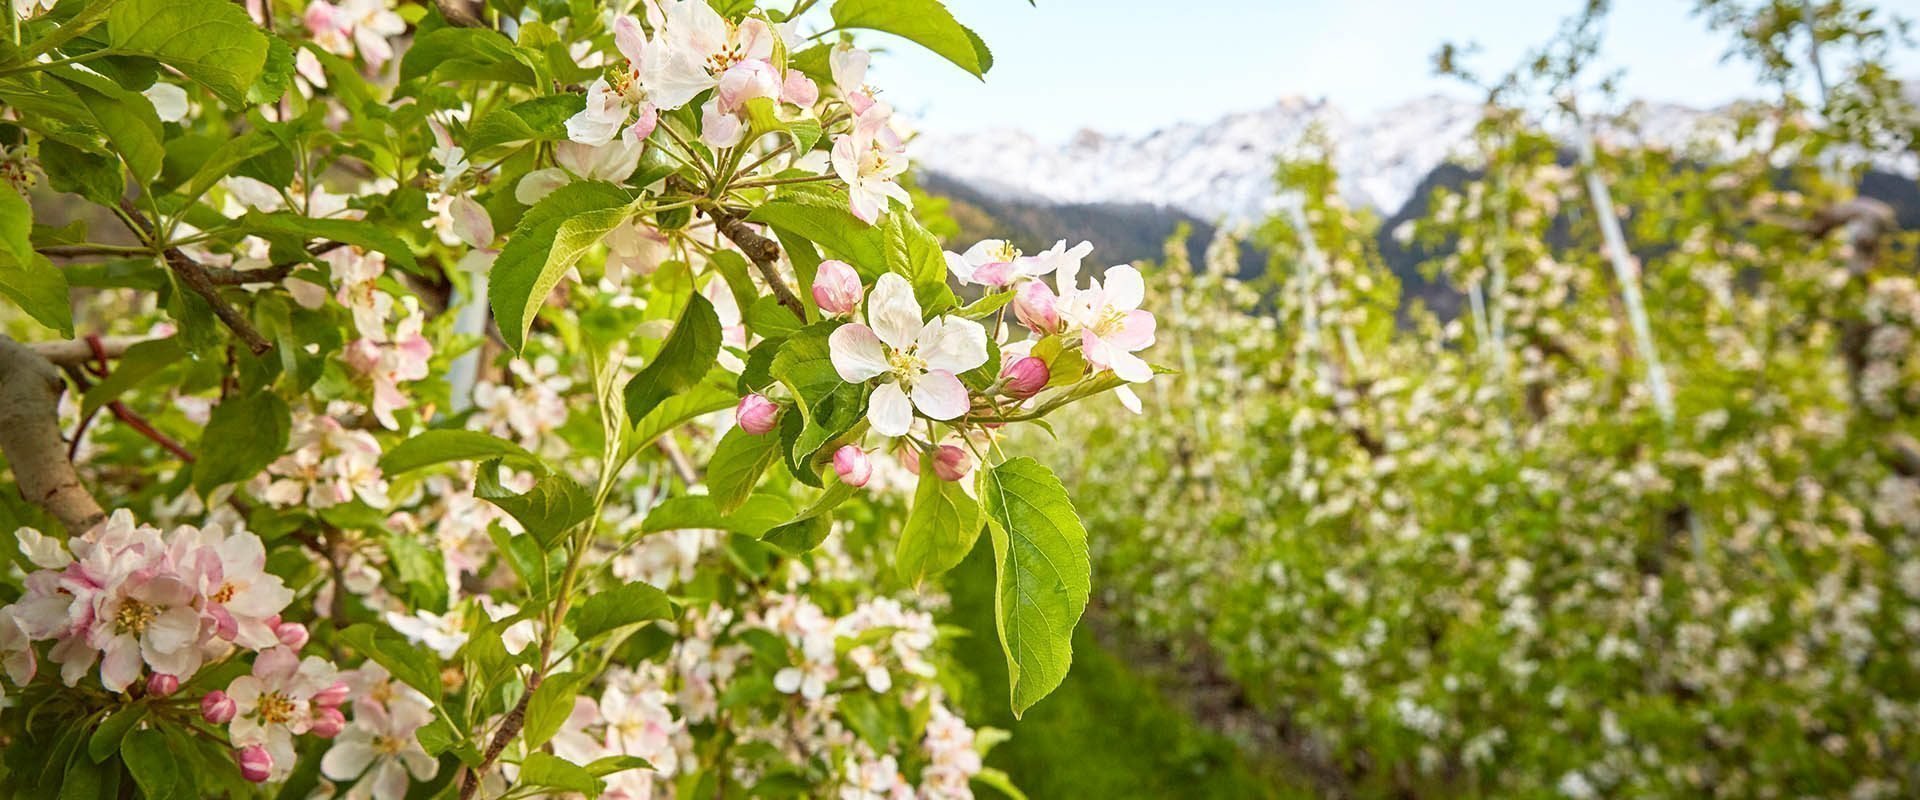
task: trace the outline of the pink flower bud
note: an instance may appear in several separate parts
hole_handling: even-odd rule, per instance
[[[238,751],[238,761],[243,778],[253,783],[264,783],[270,778],[273,767],[273,758],[263,746],[257,744],[248,746]]]
[[[237,703],[223,691],[216,690],[209,693],[203,697],[200,704],[203,718],[210,723],[218,725],[230,722],[237,714]]]
[[[760,435],[770,432],[775,428],[780,410],[779,406],[762,395],[755,393],[744,396],[736,407],[736,421],[740,428],[753,435]]]
[[[921,453],[916,449],[903,445],[895,450],[896,459],[903,465],[908,472],[916,476],[920,474]]]
[[[857,271],[845,262],[837,260],[826,260],[821,263],[815,277],[811,291],[817,305],[823,313],[830,315],[840,315],[852,312],[863,296],[863,288]]]
[[[866,452],[857,446],[849,444],[836,449],[833,459],[833,467],[843,483],[857,488],[866,485],[872,475],[872,467]]]
[[[1012,304],[1017,319],[1035,332],[1043,335],[1059,332],[1062,326],[1057,306],[1058,298],[1047,285],[1039,281],[1026,281],[1017,290]]]
[[[282,622],[275,626],[275,633],[280,643],[296,651],[300,650],[308,641],[310,637],[308,629],[302,624],[295,622]]]
[[[325,708],[337,707],[346,701],[351,691],[349,685],[342,681],[337,681],[328,687],[315,694],[312,698],[312,702],[317,706]]]
[[[1032,397],[1046,387],[1050,377],[1050,372],[1045,362],[1040,358],[1028,356],[1012,362],[1004,368],[1001,374],[1003,389],[1007,395],[1022,400]]]
[[[936,451],[933,463],[935,474],[944,481],[957,481],[964,477],[971,469],[970,457],[965,450],[953,445],[943,445]]]
[[[310,733],[323,739],[331,739],[338,735],[346,727],[346,721],[344,715],[338,708],[321,708],[314,714],[311,724]]]
[[[156,673],[151,675],[147,683],[147,693],[152,696],[159,697],[170,696],[179,689],[179,681],[176,676],[162,673]]]

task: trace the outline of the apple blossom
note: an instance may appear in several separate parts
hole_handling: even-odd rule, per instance
[[[218,526],[208,526],[193,536],[181,536],[174,545],[176,561],[190,566],[198,578],[195,588],[202,598],[200,613],[210,621],[214,635],[250,649],[263,649],[282,641],[272,621],[292,601],[294,594],[279,577],[265,571],[266,552],[258,536],[242,530],[228,535]]]
[[[1144,297],[1144,283],[1138,271],[1130,265],[1113,266],[1107,271],[1104,282],[1093,280],[1090,288],[1078,290],[1063,298],[1062,319],[1080,330],[1083,350],[1088,363],[1097,368],[1111,369],[1117,376],[1131,383],[1147,382],[1153,375],[1152,367],[1133,353],[1152,345],[1155,337],[1155,319],[1151,312],[1138,309]],[[1060,274],[1063,290],[1071,284],[1074,272],[1063,270]]]
[[[904,435],[911,425],[914,409],[933,420],[951,420],[966,413],[970,405],[968,391],[957,375],[986,363],[986,332],[978,322],[948,315],[923,323],[921,307],[905,277],[888,272],[878,278],[867,308],[868,325],[852,323],[837,328],[829,337],[830,359],[840,377],[850,383],[862,383],[877,377],[888,378],[874,390],[867,413],[876,434],[892,437]]]
[[[817,306],[823,313],[836,316],[851,313],[863,297],[864,289],[859,274],[852,266],[841,260],[829,259],[820,263],[811,288],[811,292]]]
[[[342,731],[322,758],[320,771],[330,779],[341,782],[360,778],[346,797],[378,800],[404,800],[411,780],[428,781],[438,775],[439,765],[419,744],[416,732],[434,719],[431,709],[422,698],[400,694],[387,700],[357,705],[354,721]]]
[[[831,162],[836,175],[846,183],[852,214],[871,225],[887,210],[890,200],[911,208],[911,195],[895,181],[909,166],[903,145],[890,128],[892,110],[886,103],[877,103],[856,117],[853,132],[836,136],[832,149]]]
[[[313,723],[315,707],[311,698],[334,682],[333,669],[324,660],[311,656],[303,660],[289,648],[281,646],[262,651],[255,659],[250,673],[236,678],[225,691],[235,706],[235,715],[229,725],[230,737],[237,746],[261,746],[269,754],[268,767],[277,773],[290,768],[296,756],[292,737],[308,732]]]
[[[128,553],[100,565],[105,587],[94,601],[93,622],[87,632],[87,643],[101,653],[101,683],[110,690],[118,693],[137,678],[143,663],[157,671],[180,676],[193,674],[203,661],[198,641],[200,615],[193,605],[196,595],[190,584],[161,561],[160,552],[143,555]]]

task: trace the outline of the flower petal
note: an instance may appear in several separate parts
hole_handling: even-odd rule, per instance
[[[1114,346],[1130,352],[1140,350],[1152,345],[1155,340],[1157,323],[1153,313],[1137,309],[1125,314],[1121,328],[1104,338]]]
[[[1134,267],[1127,265],[1118,265],[1108,269],[1105,278],[1106,302],[1108,308],[1116,310],[1130,310],[1138,308],[1144,299],[1144,282],[1140,273]]]
[[[943,370],[935,370],[927,373],[916,381],[912,393],[913,404],[926,416],[936,420],[950,420],[965,414],[970,405],[967,388],[953,373]]]
[[[922,309],[914,295],[912,286],[902,275],[889,272],[879,276],[868,301],[868,320],[880,340],[896,350],[904,350],[914,345],[923,328]]]
[[[829,335],[830,359],[836,371],[842,379],[850,383],[860,383],[890,371],[888,355],[879,338],[871,328],[857,323],[851,323],[838,328]]]
[[[936,319],[924,327],[917,338],[917,353],[930,370],[942,370],[958,374],[978,367],[987,362],[987,337],[984,327],[977,322],[960,317],[944,316]]]
[[[874,392],[869,403],[868,418],[875,433],[888,437],[898,437],[907,433],[912,423],[912,404],[898,383],[888,382],[878,387]]]

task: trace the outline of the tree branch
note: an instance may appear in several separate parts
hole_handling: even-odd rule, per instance
[[[106,518],[103,509],[82,484],[64,449],[57,414],[58,401],[65,384],[55,366],[32,349],[0,334],[0,452],[5,455],[23,496],[59,519],[70,534],[78,535]]]
[[[241,313],[220,294],[219,289],[206,268],[177,248],[169,247],[162,252],[163,259],[187,287],[209,304],[214,314],[256,355],[263,354],[273,346]],[[131,201],[123,198],[120,202],[120,209],[137,227],[140,235],[156,247],[163,243],[153,225]]]
[[[86,339],[26,343],[25,346],[35,354],[56,366],[76,366],[99,360],[119,358],[133,345],[163,339],[168,337],[100,337],[100,350],[97,354]]]
[[[753,262],[778,301],[795,315],[796,319],[805,322],[807,318],[804,304],[785,283],[778,271],[776,263],[780,257],[780,249],[776,243],[755,231],[738,216],[713,203],[702,206],[703,212],[713,220],[717,230],[734,243]]]

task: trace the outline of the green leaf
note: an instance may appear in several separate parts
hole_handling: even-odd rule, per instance
[[[544,474],[548,471],[538,458],[515,443],[481,432],[456,429],[428,430],[404,441],[387,451],[379,461],[381,472],[390,477],[425,467],[450,461],[481,461],[501,459],[534,469],[537,473]]]
[[[1086,535],[1063,486],[1050,470],[1031,458],[1017,457],[985,471],[981,477],[980,494],[991,533],[997,572],[995,610],[998,632],[1008,662],[1012,704],[1016,718],[1058,686],[1070,669],[1072,632],[1086,607],[1091,591],[1091,566]]]
[[[794,191],[760,206],[750,213],[748,220],[772,225],[776,230],[818,244],[851,264],[869,283],[887,270],[886,242],[881,230],[862,221],[851,213],[843,196],[829,193]]]
[[[811,505],[792,521],[771,529],[761,537],[762,541],[792,555],[802,554],[818,546],[831,533],[831,511],[852,496],[857,489],[832,478],[826,487]]]
[[[141,702],[121,708],[106,718],[94,732],[88,743],[88,755],[95,764],[103,762],[119,749],[123,740],[136,724],[144,718],[148,710],[147,704]]]
[[[519,521],[524,529],[545,548],[555,547],[562,535],[595,514],[594,499],[588,490],[570,478],[557,473],[543,476],[525,494],[516,494],[504,488],[498,481],[498,463],[490,461],[480,466],[475,485],[474,496],[487,500]]]
[[[81,410],[82,417],[89,415],[164,369],[185,357],[185,350],[177,341],[170,338],[142,341],[129,346],[115,365],[111,373],[84,393]]]
[[[163,127],[150,101],[138,93],[129,91],[103,77],[68,67],[47,70],[47,74],[65,85],[86,114],[93,126],[102,132],[138,182],[144,184],[151,182],[160,172],[165,158]]]
[[[295,53],[293,47],[284,39],[277,37],[269,37],[269,48],[261,72],[246,94],[248,103],[257,105],[278,103],[292,85],[295,68]]]
[[[59,800],[97,800],[101,793],[105,779],[105,770],[99,765],[81,756],[76,752],[71,756],[60,787]]]
[[[791,117],[783,117],[781,110],[782,106],[772,98],[755,98],[744,104],[749,130],[743,144],[751,143],[767,133],[785,133],[793,144],[797,153],[804,154],[812,150],[822,136],[823,131],[820,122],[809,113],[798,114]]]
[[[693,293],[671,332],[657,354],[627,384],[624,391],[629,419],[644,419],[658,406],[671,396],[691,389],[715,366],[721,339],[721,330],[717,313],[703,295]]]
[[[262,213],[250,212],[241,222],[240,228],[246,233],[266,238],[279,237],[298,239],[303,249],[308,239],[320,239],[338,242],[380,252],[396,264],[409,269],[418,269],[418,263],[411,249],[402,239],[378,225],[356,220],[311,218],[290,212]]]
[[[678,614],[675,606],[661,590],[641,582],[631,582],[591,595],[568,614],[568,623],[576,636],[583,642],[628,626],[659,620],[672,619]]]
[[[24,198],[9,189],[0,193],[0,292],[27,312],[33,319],[70,337],[74,334],[66,275],[45,257],[34,251],[31,240],[32,210]]]
[[[580,215],[622,207],[632,200],[624,190],[603,182],[575,182],[554,191],[527,211],[495,261],[490,274],[489,300],[503,338],[516,351],[522,348],[535,314],[566,270],[548,273],[550,252],[556,249],[556,239],[565,223]],[[584,235],[586,223],[574,226],[574,236]]]
[[[920,477],[910,513],[903,527],[895,555],[896,570],[902,578],[917,584],[929,576],[945,572],[960,563],[975,544],[983,523],[979,504],[967,495],[961,482],[942,480],[935,472],[931,455],[922,455]]]
[[[1007,305],[1014,299],[1016,292],[1012,291],[1004,291],[987,295],[976,301],[954,311],[955,315],[975,320],[984,319]]]
[[[401,61],[400,76],[402,82],[429,75],[438,80],[471,80],[494,81],[532,85],[539,80],[526,54],[502,33],[486,28],[444,27],[429,31],[417,37]]]
[[[535,752],[528,755],[520,766],[519,785],[523,787],[547,788],[580,793],[592,798],[598,796],[604,788],[604,783],[585,768],[543,752]]]
[[[837,321],[824,321],[809,326],[790,336],[777,353],[769,370],[771,376],[785,385],[800,400],[798,404],[805,426],[792,443],[790,459],[802,464],[825,444],[840,436],[858,423],[864,410],[865,390],[864,385],[848,383],[841,378],[831,362],[829,340],[832,333],[841,323]]]
[[[831,15],[838,28],[863,28],[891,33],[915,42],[954,63],[977,77],[982,77],[992,66],[992,54],[974,32],[958,23],[944,5],[936,0],[839,0],[832,5]]]
[[[587,676],[580,673],[569,672],[548,677],[542,681],[529,700],[523,734],[528,749],[540,748],[557,733],[573,710],[577,689]]]
[[[1027,795],[1014,784],[1009,776],[1003,771],[997,768],[988,767],[982,769],[972,777],[973,782],[987,786],[992,788],[1011,800],[1028,800]]]
[[[643,522],[641,531],[649,533],[668,530],[713,529],[725,530],[757,537],[771,529],[792,519],[796,510],[785,498],[765,493],[750,494],[732,513],[721,513],[710,495],[686,495],[668,499],[650,511]]]
[[[112,50],[151,57],[209,88],[227,104],[235,107],[245,105],[247,91],[259,79],[268,58],[268,37],[255,25],[240,6],[223,0],[119,0],[107,15],[107,43]]]
[[[706,471],[706,483],[717,510],[723,514],[729,514],[741,507],[765,471],[779,455],[780,438],[772,433],[753,434],[737,426],[730,429],[720,441]]]
[[[442,693],[438,661],[428,649],[415,646],[390,629],[360,622],[339,632],[339,638],[389,671],[395,678],[425,694],[437,702]]]
[[[270,392],[262,392],[232,396],[214,407],[201,439],[194,468],[194,487],[203,495],[224,484],[244,481],[259,473],[282,454],[288,443],[291,423],[289,410],[285,402]]]
[[[586,770],[596,776],[603,777],[625,771],[635,769],[655,770],[654,766],[646,760],[637,756],[625,755],[615,755],[599,758],[586,765]]]
[[[156,728],[129,732],[122,741],[119,750],[121,757],[146,800],[168,800],[176,796],[176,788],[181,781],[179,757],[171,751],[165,736]]]
[[[929,315],[940,314],[955,304],[955,298],[946,282],[949,269],[938,239],[915,219],[907,208],[896,207],[881,221],[886,245],[886,268],[908,279],[924,312]]]
[[[494,146],[533,141],[567,141],[565,121],[585,108],[585,95],[569,93],[535,98],[484,114],[469,129],[466,145],[469,153],[477,153]]]
[[[122,166],[113,160],[55,139],[48,138],[41,141],[39,147],[40,164],[48,178],[50,186],[58,191],[74,193],[103,206],[114,206],[126,190],[126,179]]]
[[[655,439],[676,427],[701,415],[732,407],[738,402],[739,394],[734,388],[733,374],[717,367],[703,377],[698,384],[663,401],[635,424],[630,447],[637,449],[651,444]]]
[[[247,161],[282,146],[278,139],[263,131],[254,131],[234,139],[226,140],[202,161],[186,182],[186,197],[196,199],[202,196],[217,183]],[[401,246],[402,257],[410,258],[412,253]],[[276,222],[271,225],[283,225]]]

